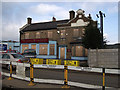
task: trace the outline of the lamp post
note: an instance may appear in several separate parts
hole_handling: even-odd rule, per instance
[[[99,18],[99,17],[100,14],[100,29],[102,37],[101,44],[103,49],[104,47],[104,43],[103,30],[103,15],[105,18],[105,14],[100,11],[99,11],[99,15],[98,14],[95,15]]]

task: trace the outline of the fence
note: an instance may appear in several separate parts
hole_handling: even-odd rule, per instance
[[[9,75],[5,73],[3,73],[1,74],[7,75],[9,76],[9,80],[12,80],[13,76],[15,78],[23,79],[29,81],[30,81],[29,85],[34,85],[34,82],[38,82],[49,83],[57,84],[61,84],[65,85],[61,88],[69,88],[69,86],[73,86],[82,87],[81,85],[83,85],[83,86],[85,85],[77,82],[68,81],[67,78],[68,70],[72,70],[85,71],[90,71],[94,72],[96,71],[100,73],[102,73],[102,68],[98,68],[82,67],[78,67],[63,65],[43,65],[45,64],[40,65],[29,63],[31,64],[27,63],[20,63],[16,62],[4,61],[0,61],[0,63],[5,64],[15,65],[17,66],[16,70],[17,74],[16,75],[12,74],[12,70],[9,71],[11,72],[10,73]],[[34,68],[49,68],[60,69],[64,69],[64,76],[63,80],[56,80],[46,79],[42,79],[34,78],[33,72]],[[25,70],[25,67],[29,67],[30,69],[30,77],[25,77],[25,72],[24,74]],[[105,89],[105,83],[104,85],[105,81],[105,71],[107,72],[109,69],[107,69],[105,70],[104,69],[103,75],[103,88],[104,88],[103,90]],[[101,88],[102,86],[88,85],[88,87],[86,83],[86,87],[89,88]],[[116,74],[120,74],[119,72],[116,72]],[[111,69],[111,73],[115,73],[112,71]],[[11,66],[11,69],[13,69],[12,68]],[[24,68],[19,68],[22,67]]]
[[[88,56],[88,65],[91,67],[98,67],[113,68],[120,68],[119,62],[118,59],[118,49],[93,49],[91,50],[90,48]]]

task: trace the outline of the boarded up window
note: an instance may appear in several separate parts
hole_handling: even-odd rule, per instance
[[[83,46],[76,46],[76,56],[83,56]]]
[[[65,30],[61,30],[61,38],[65,38]]]
[[[25,39],[29,39],[29,33],[25,33]]]
[[[48,45],[46,44],[42,44],[40,45],[39,46],[39,54],[42,55],[47,55]]]
[[[52,32],[48,32],[48,38],[52,38]]]
[[[31,45],[31,49],[35,49],[36,51],[36,45]]]
[[[30,45],[22,45],[22,54],[26,48],[27,50],[29,46]]]
[[[85,32],[85,28],[83,28],[82,31],[82,36],[84,36]]]
[[[88,51],[89,50],[85,49],[85,56],[88,56]]]
[[[72,46],[72,56],[74,56],[74,50],[75,50],[74,46]]]
[[[73,35],[74,37],[78,37],[79,35],[79,30],[78,29],[74,29]]]
[[[55,49],[55,45],[54,44],[50,44],[50,55],[54,55]]]
[[[40,32],[36,32],[36,38],[40,38]]]

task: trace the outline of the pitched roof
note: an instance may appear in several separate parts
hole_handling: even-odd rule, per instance
[[[26,26],[26,27],[21,30],[23,31],[29,31],[40,30],[44,30],[57,29],[57,24],[67,23],[69,20],[70,19],[66,19],[64,20],[54,21],[48,22],[34,23],[31,24]]]

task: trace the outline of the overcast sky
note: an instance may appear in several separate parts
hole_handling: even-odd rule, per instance
[[[99,14],[100,9],[104,14],[105,12],[106,16],[104,19],[104,35],[110,43],[117,43],[118,41],[118,2],[2,2],[2,39],[5,40],[19,40],[19,28],[20,28],[27,23],[26,19],[28,18],[26,17],[31,17],[33,23],[47,21],[51,21],[53,16],[58,20],[67,19],[69,18],[69,11],[72,10],[77,11],[78,9],[82,9],[85,11],[85,15],[88,16],[89,12],[94,20],[98,20],[99,23],[99,18],[96,17],[96,14]]]

